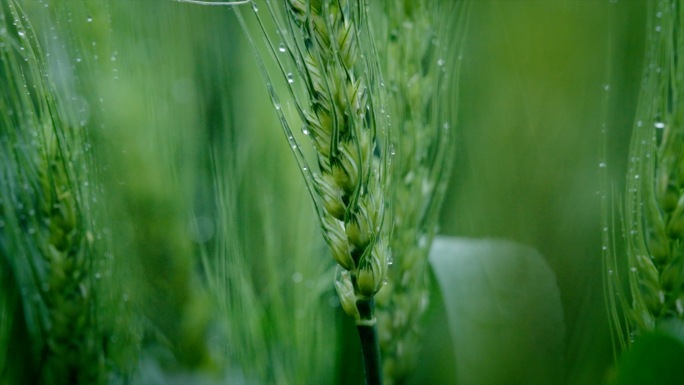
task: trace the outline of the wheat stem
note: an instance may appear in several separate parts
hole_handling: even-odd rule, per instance
[[[382,385],[383,379],[380,350],[378,336],[377,323],[374,314],[375,305],[372,298],[367,300],[361,300],[357,301],[357,308],[359,311],[360,319],[357,323],[357,330],[360,338],[366,378],[366,385]]]

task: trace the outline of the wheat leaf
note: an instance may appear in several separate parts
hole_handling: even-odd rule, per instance
[[[436,237],[431,250],[430,261],[443,297],[456,360],[455,367],[459,384],[545,384],[563,382],[558,376],[562,369],[565,330],[561,303],[555,275],[538,252],[528,247],[502,240],[479,240],[449,237]]]

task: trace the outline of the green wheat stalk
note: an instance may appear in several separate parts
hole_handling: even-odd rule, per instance
[[[684,110],[681,103],[684,92],[684,66],[679,59],[684,53],[684,2],[677,0],[664,0],[649,3],[647,53],[642,86],[631,143],[624,212],[624,229],[626,244],[628,293],[623,293],[620,284],[620,261],[613,255],[607,264],[612,297],[611,315],[620,346],[625,349],[637,335],[654,329],[661,320],[672,317],[682,319],[684,314]],[[623,309],[624,317],[620,316],[619,309]]]
[[[390,134],[385,115],[380,113],[378,106],[383,104],[377,57],[368,23],[366,4],[362,1],[318,1],[306,2],[293,0],[274,5],[269,0],[260,5],[252,1],[252,8],[266,39],[267,48],[275,57],[295,104],[297,116],[303,125],[302,132],[311,138],[315,152],[316,170],[310,167],[292,131],[269,73],[257,52],[258,63],[287,138],[300,167],[316,209],[323,234],[333,257],[340,267],[335,284],[343,309],[355,319],[362,343],[367,380],[371,384],[382,383],[374,307],[374,296],[384,284],[389,257],[390,221],[386,219],[388,202],[388,142]],[[258,11],[263,7],[283,40],[277,46],[269,36],[267,21]],[[296,73],[286,72],[287,61],[277,55],[283,51],[295,63]],[[238,8],[238,18],[244,29],[249,30]],[[247,32],[251,45],[257,51],[256,43]]]

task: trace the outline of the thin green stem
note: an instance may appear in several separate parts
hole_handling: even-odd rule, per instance
[[[374,314],[374,308],[375,306],[373,298],[368,299],[362,299],[357,301],[357,307],[361,316],[357,323],[357,329],[359,334],[361,345],[365,371],[366,385],[382,385],[383,381],[382,374],[382,366],[378,340],[377,323]]]

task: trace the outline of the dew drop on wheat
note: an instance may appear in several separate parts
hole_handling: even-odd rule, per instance
[[[287,72],[286,79],[287,77],[287,82],[291,84],[294,82],[294,76],[290,71],[288,74]]]
[[[282,42],[281,42],[278,47],[279,52],[284,53],[286,52],[286,47],[284,43]]]
[[[662,122],[655,122],[654,127],[657,129],[663,129],[665,128],[665,124]]]
[[[259,9],[258,8],[257,4],[254,2],[252,2],[252,8],[254,12],[258,12]]]
[[[308,126],[302,126],[302,127],[301,131],[303,135],[307,136],[310,135],[310,131],[309,130],[307,127]]]
[[[599,163],[599,167],[602,168],[606,168],[607,166],[608,165],[604,162],[600,162],[602,163]]]
[[[91,23],[93,20],[93,18],[89,16],[88,16],[86,20],[87,20],[88,23]]]

